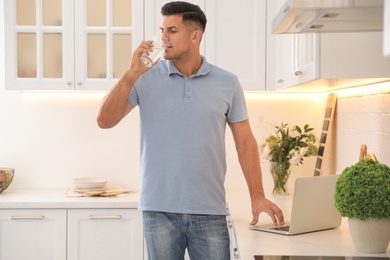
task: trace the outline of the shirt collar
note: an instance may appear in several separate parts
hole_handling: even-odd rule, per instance
[[[210,66],[205,57],[201,56],[202,58],[202,62],[201,66],[197,72],[193,75],[190,77],[195,77],[204,75],[208,74],[211,70],[210,71]],[[187,76],[180,72],[174,64],[172,60],[167,60],[168,75],[177,74],[183,76]]]

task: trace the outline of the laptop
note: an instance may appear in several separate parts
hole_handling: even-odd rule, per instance
[[[293,235],[324,230],[336,228],[340,226],[342,218],[340,214],[334,206],[334,192],[337,179],[339,175],[332,175],[328,176],[321,176],[298,178],[296,178],[292,204],[291,219],[282,226],[276,226],[272,224],[266,225],[260,225],[250,226],[251,229],[256,230],[281,234],[284,235]]]

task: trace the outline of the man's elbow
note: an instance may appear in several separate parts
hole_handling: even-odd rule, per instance
[[[109,122],[100,116],[98,116],[96,122],[97,120],[97,125],[102,129],[106,129],[111,128],[116,124],[113,124]]]

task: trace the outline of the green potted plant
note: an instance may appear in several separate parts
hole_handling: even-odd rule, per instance
[[[357,250],[362,252],[377,253],[385,252],[388,246],[390,238],[390,167],[384,164],[377,162],[374,155],[371,159],[364,158],[354,165],[344,169],[337,181],[335,189],[335,206],[342,216],[348,218],[349,227],[351,236]]]
[[[290,174],[290,166],[302,164],[305,157],[314,156],[318,154],[318,149],[315,144],[316,140],[316,136],[312,132],[314,129],[307,124],[302,128],[296,125],[291,128],[288,127],[288,124],[283,123],[279,126],[274,126],[277,130],[276,133],[271,135],[266,138],[265,142],[260,145],[261,157],[263,161],[270,161],[270,169],[274,184],[273,195],[288,195],[287,186],[286,184]]]

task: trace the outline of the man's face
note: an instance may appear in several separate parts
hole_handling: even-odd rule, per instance
[[[192,42],[192,34],[184,24],[180,15],[171,15],[167,16],[163,16],[162,23],[160,28],[162,32],[162,39],[165,44],[166,42],[166,50],[164,56],[165,59],[169,60],[173,60],[177,59],[184,58],[190,55],[190,51],[194,46]]]

